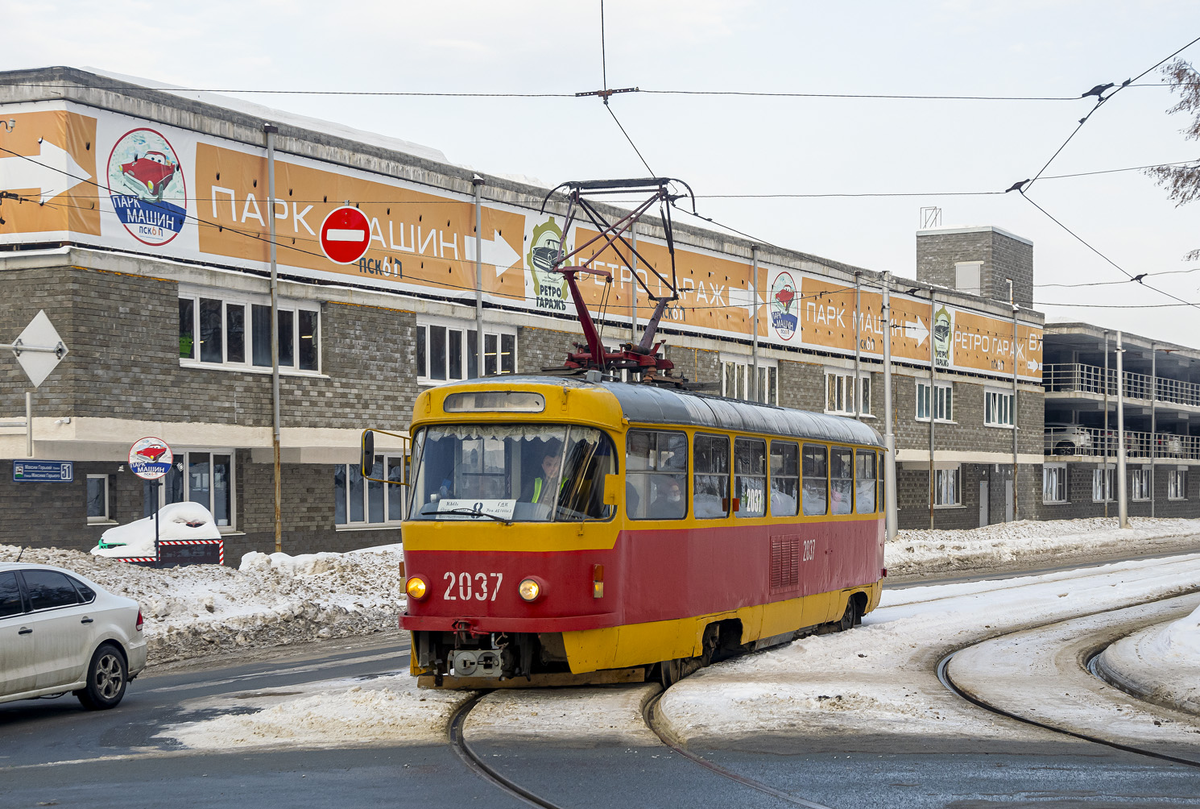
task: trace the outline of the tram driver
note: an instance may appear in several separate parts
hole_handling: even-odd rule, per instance
[[[561,444],[556,441],[551,441],[540,451],[541,459],[534,477],[527,481],[522,490],[520,501],[549,506],[554,506],[557,492],[560,486],[559,477],[561,462]]]

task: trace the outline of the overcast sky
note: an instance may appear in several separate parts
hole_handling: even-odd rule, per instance
[[[655,174],[685,179],[700,197],[700,212],[769,243],[860,266],[915,277],[915,240],[923,207],[940,207],[942,227],[993,225],[1034,241],[1035,284],[1123,281],[1128,277],[1051,220],[1048,213],[1130,275],[1198,269],[1183,256],[1200,245],[1200,203],[1178,209],[1152,180],[1136,170],[1059,179],[1054,176],[1196,159],[1200,145],[1181,136],[1184,119],[1166,113],[1178,98],[1162,87],[1130,86],[1096,111],[1023,198],[1018,193],[952,197],[945,192],[999,192],[1038,173],[1096,102],[1076,98],[1094,86],[1135,77],[1200,35],[1200,4],[1192,0],[1044,0],[820,3],[720,0],[605,0],[607,86],[652,91],[741,91],[783,93],[1053,97],[1074,100],[992,101],[756,97],[635,93],[612,97],[611,108]],[[182,6],[113,0],[107,3],[7,0],[0,70],[64,64],[99,68],[193,88],[573,94],[602,87],[600,0],[479,2],[215,2]],[[479,171],[531,176],[551,186],[566,180],[645,176],[647,169],[598,98],[440,98],[238,94],[240,98],[423,144]],[[1035,300],[1051,320],[1080,320],[1200,348],[1195,308],[1108,309],[1053,306],[1053,302],[1129,306],[1174,303],[1169,298],[1131,283],[1080,288],[1036,287]],[[1199,271],[1145,279],[1189,301],[1200,301]],[[739,194],[908,194],[913,196],[720,199],[706,197]],[[1200,43],[1180,55],[1200,62]],[[1161,82],[1156,70],[1137,84]]]

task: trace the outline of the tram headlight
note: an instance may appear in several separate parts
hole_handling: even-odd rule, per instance
[[[409,598],[416,600],[422,600],[428,594],[428,586],[425,580],[420,576],[411,576],[406,580],[405,590]]]
[[[518,587],[518,592],[521,598],[527,602],[533,602],[540,598],[544,591],[544,586],[541,581],[532,577],[522,579]]]

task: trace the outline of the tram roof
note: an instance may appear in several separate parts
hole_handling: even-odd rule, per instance
[[[884,446],[881,437],[873,428],[854,419],[735,400],[693,392],[674,390],[653,385],[610,381],[592,382],[574,377],[506,376],[500,379],[472,380],[476,382],[499,382],[503,384],[539,383],[578,388],[596,387],[606,389],[616,397],[626,418],[633,422],[681,425],[877,446]]]

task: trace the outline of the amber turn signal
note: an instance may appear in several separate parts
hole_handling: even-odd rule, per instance
[[[533,578],[526,578],[521,581],[518,587],[518,591],[521,598],[527,602],[532,602],[538,599],[542,593],[542,584]]]
[[[428,587],[424,579],[419,576],[412,576],[407,581],[405,587],[406,592],[409,597],[415,600],[421,600],[427,595]]]

